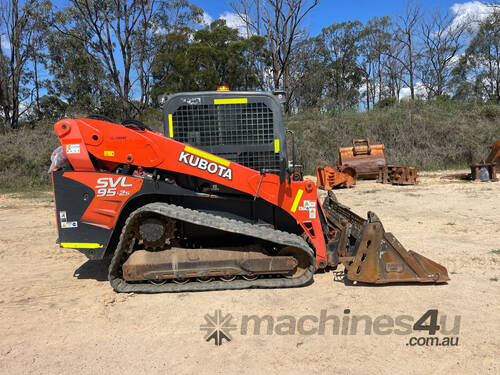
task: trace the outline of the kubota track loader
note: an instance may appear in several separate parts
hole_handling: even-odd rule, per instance
[[[320,204],[315,184],[302,178],[288,163],[286,135],[279,102],[272,94],[249,92],[198,92],[172,95],[164,106],[164,134],[153,131],[138,121],[129,121],[119,124],[98,117],[60,120],[54,126],[62,147],[53,154],[52,175],[60,246],[80,250],[92,260],[110,256],[109,281],[117,292],[169,292],[226,289],[296,287],[309,284],[317,270],[344,265],[346,279],[369,283],[412,282],[446,282],[449,275],[444,267],[412,251],[407,251],[391,234],[386,232],[377,216],[369,212],[366,221],[338,203],[332,193]]]

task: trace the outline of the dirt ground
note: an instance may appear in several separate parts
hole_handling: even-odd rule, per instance
[[[452,281],[445,285],[350,286],[335,280],[332,272],[315,275],[315,281],[311,286],[294,289],[227,291],[153,295],[115,294],[107,282],[107,261],[90,262],[76,250],[61,249],[55,242],[57,236],[52,198],[48,193],[36,198],[28,197],[0,196],[0,273],[4,275],[0,288],[0,374],[49,374],[231,373],[344,373],[348,374],[457,373],[500,373],[500,354],[498,333],[500,326],[500,183],[478,183],[439,179],[444,173],[425,173],[417,186],[396,187],[363,180],[353,189],[335,191],[339,200],[364,217],[368,209],[376,212],[387,230],[391,231],[407,249],[413,249],[447,267]],[[277,323],[285,315],[290,315],[298,322],[305,314],[320,318],[322,310],[341,319],[349,316],[344,309],[350,309],[350,315],[367,315],[374,321],[384,314],[388,320],[396,321],[399,315],[408,315],[415,321],[430,309],[437,309],[442,329],[432,336],[425,331],[414,331],[400,336],[390,329],[382,335],[360,329],[354,334],[335,333],[329,324],[322,334],[301,334],[296,330],[273,330],[270,335],[263,328],[260,335],[254,335],[253,327],[243,335],[241,327],[246,315],[270,315]],[[205,314],[214,314],[216,310],[231,316],[236,329],[230,332],[233,339],[220,346],[205,341],[199,326],[205,323]],[[460,339],[457,346],[409,346],[411,337],[436,337],[441,340],[446,336]],[[450,334],[444,335],[443,317],[448,331],[457,318],[460,325]],[[311,317],[303,327],[314,328],[314,322]]]

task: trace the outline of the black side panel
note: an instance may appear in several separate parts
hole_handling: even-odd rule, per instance
[[[86,249],[84,248],[78,249],[90,259],[101,259],[111,236],[112,230],[110,230],[92,225],[81,223],[80,219],[94,198],[94,191],[85,185],[71,179],[63,177],[63,171],[55,171],[53,176],[57,222],[59,237],[59,242],[62,246],[63,244],[86,243],[98,244],[103,247],[92,249]]]

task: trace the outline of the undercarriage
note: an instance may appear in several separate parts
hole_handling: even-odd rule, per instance
[[[311,282],[315,269],[315,260],[313,252],[305,240],[297,235],[280,231],[264,226],[239,221],[166,203],[153,203],[144,206],[132,213],[127,220],[120,237],[119,244],[110,264],[109,276],[111,284],[117,292],[144,292],[148,293],[232,289],[257,288],[294,287],[305,285]],[[174,220],[177,227],[187,222],[195,225],[204,226],[220,231],[222,248],[204,248],[202,244],[197,244],[195,248],[179,247],[186,244],[184,234],[180,235],[170,229]],[[226,235],[235,242],[234,246],[227,246]],[[162,247],[156,242],[154,248],[150,244],[156,241],[164,241]],[[150,237],[144,239],[147,223]],[[156,233],[151,227],[155,225],[158,227]],[[169,236],[164,235],[169,230]]]

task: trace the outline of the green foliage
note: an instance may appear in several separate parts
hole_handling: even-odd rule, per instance
[[[165,35],[162,44],[162,50],[155,61],[154,70],[155,85],[153,89],[153,98],[163,93],[170,93],[186,91],[215,90],[219,84],[228,84],[232,90],[251,90],[261,86],[256,62],[268,59],[268,53],[265,49],[265,39],[258,36],[243,38],[238,35],[238,30],[227,26],[225,20],[220,19],[215,21],[209,26],[194,33],[192,42],[190,42],[192,30],[185,28]]]
[[[153,77],[155,84],[152,90],[152,97],[155,102],[158,95],[165,93],[173,93],[186,91],[192,88],[190,74],[192,69],[187,58],[187,47],[189,42],[191,29],[180,29],[162,36],[161,49],[155,59],[153,67]]]
[[[68,104],[57,97],[47,95],[40,98],[39,105],[35,108],[32,116],[34,120],[43,119],[56,120],[60,119],[64,117],[68,108]]]
[[[162,118],[163,120],[163,114],[161,110],[157,108],[152,108],[150,107],[143,111],[140,117],[139,116],[139,120],[151,127],[151,128],[155,130],[163,133],[163,123]]]
[[[449,95],[440,95],[435,98],[438,103],[449,103],[451,99]]]
[[[500,11],[494,11],[491,15],[482,22],[477,33],[472,39],[464,54],[454,70],[455,98],[466,101],[478,101],[489,100],[500,104]]]
[[[324,28],[319,36],[300,43],[295,54],[292,68],[298,72],[298,78],[294,84],[296,88],[295,96],[300,107],[307,108],[325,108],[330,111],[339,111],[352,108],[357,104],[360,96],[359,91],[362,81],[363,73],[357,62],[360,57],[360,43],[362,35],[362,24],[358,21],[347,21]]]
[[[48,87],[48,96],[46,100],[54,104],[63,98],[67,104],[64,112],[68,116],[80,114],[84,115],[97,113],[105,115],[111,118],[120,118],[121,106],[115,94],[111,89],[110,81],[103,62],[96,53],[92,52],[89,46],[92,38],[92,34],[81,19],[80,21],[70,8],[57,14],[57,23],[66,24],[72,19],[74,24],[64,33],[55,30],[47,36],[47,44],[49,61],[48,68],[54,79]],[[37,117],[53,119],[57,117],[45,111],[39,115],[46,114],[50,117]]]
[[[33,103],[33,96],[38,99],[41,83],[38,76],[41,65],[46,61],[43,52],[44,40],[50,24],[52,4],[49,0],[34,0],[22,2],[13,0],[0,3],[0,34],[2,41],[0,45],[0,120],[3,124],[5,129],[16,129],[22,117],[28,110]],[[8,41],[9,47],[5,48],[3,44]]]
[[[302,110],[321,107],[322,95],[324,65],[322,59],[313,51],[316,49],[317,37],[299,42],[296,46],[294,53],[294,57],[291,63],[291,70],[295,72],[291,79],[291,83],[295,90],[294,98],[297,106]]]
[[[329,109],[342,110],[352,108],[358,103],[359,97],[359,93],[358,89],[362,82],[363,72],[359,67],[357,61],[360,56],[360,42],[362,34],[363,26],[359,21],[349,21],[332,25],[322,30],[321,38],[323,41],[323,48],[326,55],[325,59],[329,73],[325,78],[327,78],[325,88],[328,92],[327,96]]]

